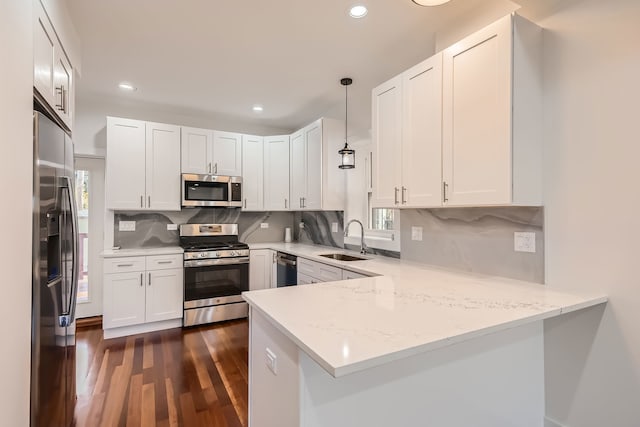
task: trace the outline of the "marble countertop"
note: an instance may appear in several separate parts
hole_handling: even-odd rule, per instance
[[[111,249],[105,250],[100,254],[104,258],[126,257],[133,256],[145,256],[162,255],[181,254],[185,251],[180,247],[176,246],[174,247],[164,247],[148,248],[126,249]]]
[[[368,255],[365,261],[342,262],[319,257],[327,253],[354,253],[340,249],[291,243],[251,244],[252,249],[273,249],[365,274],[378,276],[344,281],[246,292],[242,295],[250,305],[268,318],[277,328],[334,377],[338,377],[498,331],[553,317],[606,302],[607,295],[559,292],[543,285],[496,277],[458,272],[396,259]]]

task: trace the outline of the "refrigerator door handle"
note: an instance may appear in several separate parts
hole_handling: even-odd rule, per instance
[[[79,266],[78,259],[78,253],[79,241],[77,217],[77,212],[73,188],[73,183],[70,177],[65,176],[62,178],[66,181],[66,185],[62,188],[67,190],[68,200],[71,212],[72,238],[72,254],[73,258],[72,265],[71,291],[69,294],[69,300],[66,306],[66,311],[59,316],[59,325],[62,327],[70,326],[75,319],[75,314],[78,280],[78,270]]]

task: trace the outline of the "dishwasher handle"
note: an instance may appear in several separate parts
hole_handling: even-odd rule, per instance
[[[281,265],[290,266],[294,267],[297,265],[297,261],[296,259],[292,259],[280,256],[278,256],[277,259],[277,263]]]

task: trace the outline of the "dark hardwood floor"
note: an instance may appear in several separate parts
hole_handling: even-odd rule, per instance
[[[248,324],[246,319],[202,327],[185,329],[176,329],[108,340],[102,340],[102,330],[96,327],[78,330],[76,352],[77,378],[77,402],[75,414],[76,426],[190,426],[246,427],[248,415]]]

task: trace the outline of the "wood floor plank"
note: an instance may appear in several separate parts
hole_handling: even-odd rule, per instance
[[[248,325],[246,319],[192,328],[182,328],[103,341],[101,330],[94,328],[79,330],[77,337],[82,363],[78,363],[78,400],[75,417],[76,427],[91,426],[157,426],[164,427],[195,426],[246,427],[248,417],[247,396]]]

